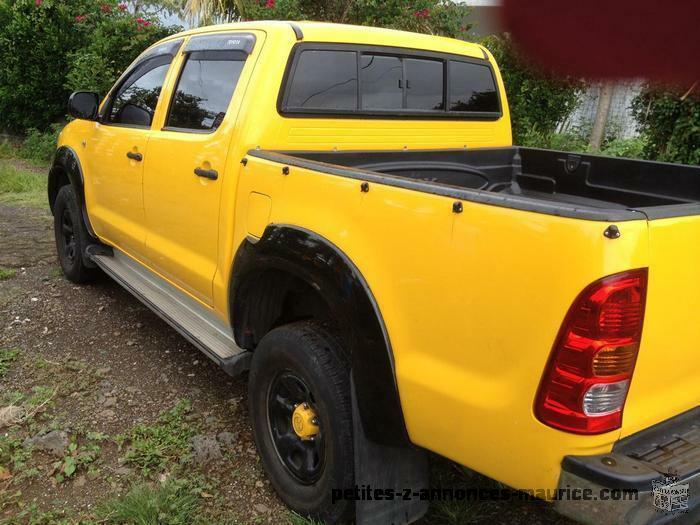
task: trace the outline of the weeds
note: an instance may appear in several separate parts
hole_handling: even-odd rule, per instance
[[[289,517],[291,525],[322,525],[322,522],[320,522],[304,517],[300,515],[295,512],[290,512]]]
[[[133,428],[129,435],[121,439],[129,442],[129,447],[125,456],[125,461],[139,468],[145,476],[163,469],[167,463],[179,460],[188,456],[191,438],[196,434],[197,428],[188,422],[185,417],[192,409],[188,400],[178,402],[172,409],[162,413],[155,425],[139,425]]]
[[[107,502],[98,511],[104,522],[116,525],[149,525],[153,524],[166,525],[189,525],[195,522],[196,513],[198,509],[198,496],[188,488],[188,481],[170,481],[160,486],[154,486],[147,484],[141,484],[134,487],[124,496]]]
[[[44,206],[47,200],[46,193],[47,177],[43,174],[36,173],[22,169],[15,168],[5,161],[0,163],[0,202],[8,202],[38,206]]]
[[[58,140],[58,136],[63,126],[62,124],[53,124],[49,130],[45,132],[41,132],[36,129],[31,128],[27,131],[27,135],[20,149],[21,157],[36,163],[43,165],[51,161],[56,150]]]
[[[16,360],[20,353],[19,349],[0,349],[0,378],[2,378],[6,375],[9,370],[10,365]]]
[[[54,477],[58,483],[61,483],[75,474],[80,468],[88,468],[99,459],[101,448],[97,445],[90,442],[80,445],[74,440],[69,445],[66,456],[59,461],[53,464],[53,469]]]
[[[0,281],[7,280],[11,278],[16,274],[16,270],[2,267],[0,267]]]

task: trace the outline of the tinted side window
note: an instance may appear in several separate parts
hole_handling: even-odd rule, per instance
[[[246,60],[239,53],[222,51],[205,51],[189,53],[179,79],[166,123],[166,127],[208,131],[215,130],[222,122]]]
[[[364,54],[361,58],[361,96],[363,109],[399,109],[403,107],[403,91],[402,87],[403,77],[403,67],[401,61],[398,57]]]
[[[135,68],[118,89],[111,103],[111,107],[107,116],[107,121],[112,123],[147,127],[151,125],[153,117],[167,71],[172,60],[172,56],[160,56],[146,61]]]
[[[405,59],[406,78],[407,82],[406,87],[406,109],[423,110],[444,110],[443,91],[443,62],[434,60],[410,59]]]
[[[308,50],[302,52],[299,57],[291,84],[287,100],[287,107],[295,109],[319,109],[352,110],[357,108],[357,60],[355,51],[338,51]]]
[[[500,111],[496,86],[490,68],[477,64],[454,61],[450,61],[450,110],[455,111],[498,112]]]

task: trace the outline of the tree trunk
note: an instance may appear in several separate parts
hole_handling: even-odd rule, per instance
[[[596,114],[589,142],[590,149],[593,151],[599,151],[604,137],[605,129],[614,91],[614,84],[605,83],[601,85],[601,91],[597,107]]]

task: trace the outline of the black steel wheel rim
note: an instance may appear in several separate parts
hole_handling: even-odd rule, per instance
[[[296,479],[303,484],[308,485],[318,481],[322,473],[325,457],[324,452],[324,441],[321,417],[319,416],[319,430],[312,440],[304,440],[296,434],[292,425],[292,416],[297,406],[306,402],[312,408],[316,407],[314,396],[305,381],[291,371],[283,371],[274,378],[270,385],[267,400],[267,416],[269,431],[276,454],[287,471]]]
[[[68,209],[64,209],[61,216],[61,227],[60,236],[62,243],[62,251],[64,258],[69,265],[73,265],[77,256],[77,245],[73,222],[70,213]]]

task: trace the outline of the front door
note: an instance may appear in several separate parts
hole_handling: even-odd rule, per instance
[[[142,260],[145,256],[145,242],[146,232],[143,199],[143,167],[152,124],[166,76],[174,55],[182,40],[155,47],[137,60],[126,74],[122,77],[103,107],[100,122],[95,124],[92,135],[85,140],[83,146],[89,153],[83,157],[87,159],[85,188],[91,222],[98,236],[134,257]]]
[[[186,44],[181,68],[162,130],[153,133],[149,142],[144,178],[144,200],[147,230],[146,249],[152,267],[159,273],[204,303],[212,305],[212,283],[217,267],[219,224],[219,208],[222,184],[229,164],[228,154],[236,114],[231,101],[249,52],[240,50],[222,50],[228,43],[241,47],[240,41],[231,35],[194,37]],[[214,49],[208,49],[207,38],[215,41]]]

